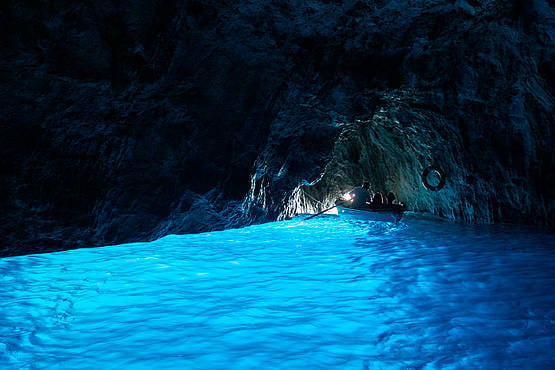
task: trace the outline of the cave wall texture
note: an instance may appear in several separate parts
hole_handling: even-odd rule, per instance
[[[310,0],[306,1],[248,0],[82,0],[10,0],[0,3],[0,110],[0,256],[31,253],[152,239],[170,233],[198,232],[284,218],[296,212],[321,209],[350,187],[368,178],[376,190],[392,190],[411,208],[466,222],[510,222],[555,227],[555,122],[553,113],[555,13],[553,0],[374,0]],[[423,169],[432,164],[442,167],[449,177],[445,188],[436,192],[427,191],[419,181]]]

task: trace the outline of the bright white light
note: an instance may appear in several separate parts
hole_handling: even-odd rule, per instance
[[[346,193],[342,195],[340,199],[348,201],[352,201],[352,200],[355,196],[355,195],[350,193]]]

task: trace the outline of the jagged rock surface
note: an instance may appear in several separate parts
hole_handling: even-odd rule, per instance
[[[1,256],[150,239],[166,234],[206,231],[284,217],[304,209],[322,207],[305,196],[330,202],[333,197],[367,177],[380,190],[392,190],[412,208],[470,222],[515,222],[555,226],[555,132],[553,110],[555,13],[551,1],[433,1],[429,0],[351,1],[207,1],[187,0],[159,2],[143,0],[79,2],[48,1],[31,4],[16,0],[0,4],[0,22],[7,29],[0,41],[0,120]],[[449,174],[445,189],[432,194],[420,185],[421,170],[429,164],[438,164]]]

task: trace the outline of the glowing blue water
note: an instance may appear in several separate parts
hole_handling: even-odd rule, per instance
[[[374,224],[349,224],[330,216],[306,221],[294,220],[214,233],[167,237],[154,242],[1,259],[0,266],[0,368],[193,368],[197,369],[336,368],[370,369],[377,368],[552,368],[555,364],[555,235],[511,231],[498,228],[464,226],[412,219],[397,227]]]

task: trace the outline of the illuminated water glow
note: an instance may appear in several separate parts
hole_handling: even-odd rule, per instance
[[[172,236],[153,242],[0,259],[0,368],[193,368],[197,369],[328,368],[355,369],[408,368],[552,368],[555,364],[555,239],[552,234],[524,233],[502,228],[464,226],[412,219],[398,226],[384,224],[346,223],[333,216],[321,216],[308,221],[299,219],[207,234]]]

